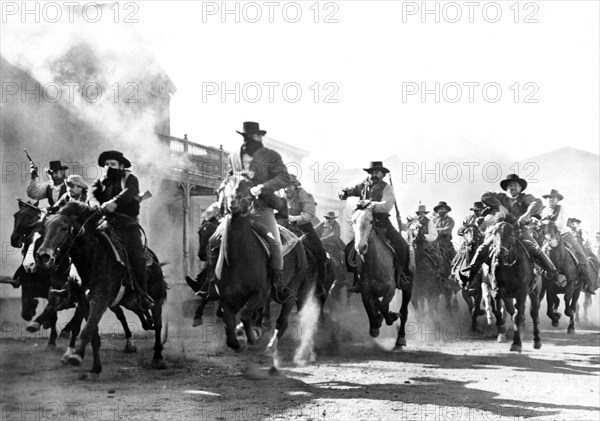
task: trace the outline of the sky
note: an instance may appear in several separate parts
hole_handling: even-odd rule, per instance
[[[526,2],[480,2],[471,9],[462,2],[427,2],[428,9],[436,13],[423,14],[422,2],[363,1],[309,2],[274,2],[271,18],[268,2],[227,2],[228,15],[222,2],[151,2],[140,2],[136,27],[149,44],[178,89],[172,100],[172,134],[181,138],[185,132],[193,141],[233,148],[240,142],[236,131],[244,120],[257,120],[272,137],[310,151],[314,160],[335,158],[341,168],[362,166],[369,161],[401,153],[406,147],[442,157],[445,151],[458,148],[472,150],[474,157],[493,148],[517,159],[568,146],[599,153],[599,3],[594,1],[548,1]],[[224,88],[239,94],[230,93],[221,97]],[[299,86],[302,96],[296,100]],[[422,97],[423,89],[431,92]]]

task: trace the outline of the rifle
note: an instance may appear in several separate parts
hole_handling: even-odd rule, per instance
[[[402,231],[403,226],[399,210],[398,209],[397,203],[395,200],[394,205],[394,206],[396,213],[396,217],[398,225],[398,230],[401,231]],[[391,171],[389,174],[390,185],[392,188],[392,190],[394,190],[393,181],[392,183]]]
[[[27,150],[25,149],[27,148],[23,148],[24,151],[30,163],[30,164],[34,165],[34,162],[30,156]]]

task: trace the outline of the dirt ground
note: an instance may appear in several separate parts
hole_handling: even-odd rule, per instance
[[[541,350],[533,350],[530,319],[528,314],[523,353],[509,353],[510,343],[496,343],[495,330],[480,317],[479,331],[471,334],[463,303],[459,315],[450,316],[443,309],[435,319],[411,313],[408,326],[408,347],[400,352],[392,352],[396,331],[395,326],[383,328],[380,337],[375,340],[369,338],[367,320],[358,296],[354,296],[346,311],[334,311],[332,320],[318,328],[302,326],[295,316],[285,337],[280,343],[281,361],[277,373],[270,373],[271,359],[262,353],[268,339],[238,355],[225,346],[224,328],[219,320],[208,316],[203,326],[191,328],[191,319],[183,317],[180,303],[168,310],[169,337],[164,354],[169,368],[160,371],[151,369],[153,334],[140,331],[132,313],[126,313],[134,332],[138,353],[123,354],[124,339],[116,319],[107,314],[102,325],[103,340],[101,352],[104,370],[97,379],[86,374],[91,367],[91,351],[89,347],[82,367],[65,366],[59,361],[68,340],[60,338],[56,350],[45,347],[48,330],[34,335],[25,332],[25,323],[2,322],[2,336],[0,340],[1,420],[407,420],[598,420],[600,407],[600,335],[597,304],[592,308],[590,321],[578,323],[575,335],[567,335],[564,316],[558,329],[551,327],[545,314],[541,313],[543,346]],[[307,336],[316,342],[317,362],[302,367],[293,363],[294,351]],[[69,313],[61,314],[59,325],[68,319]],[[206,314],[212,316],[215,310],[209,308]]]

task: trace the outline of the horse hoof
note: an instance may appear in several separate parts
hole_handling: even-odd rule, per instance
[[[558,327],[559,325],[559,324],[558,320],[552,320],[552,323],[551,323],[553,327]]]
[[[534,349],[541,349],[542,345],[542,344],[541,340],[537,340],[539,341],[534,341]]]
[[[575,332],[575,328],[568,328],[567,330],[567,334],[574,334]]]
[[[153,359],[151,365],[152,368],[155,369],[166,369],[167,367],[167,365],[164,359]]]
[[[67,360],[67,362],[71,365],[75,366],[79,366],[82,364],[83,358],[80,356],[76,354],[72,355],[70,355]]]
[[[517,352],[521,353],[522,351],[522,345],[516,344],[512,344],[510,350],[512,352]]]
[[[497,340],[498,343],[503,343],[507,342],[507,339],[506,334],[502,333],[498,335]]]
[[[379,336],[380,330],[378,329],[369,329],[369,333],[372,338],[375,338]]]
[[[278,370],[275,366],[272,366],[269,370],[269,375],[272,376],[279,376],[280,374]]]
[[[394,312],[389,312],[388,317],[386,317],[386,324],[389,326],[393,325],[398,319],[399,318],[399,314]]]
[[[201,325],[203,324],[203,320],[201,318],[199,319],[194,318],[196,319],[193,320],[192,327],[196,327]]]
[[[263,334],[262,329],[258,327],[253,327],[252,330],[254,334],[255,338],[255,341],[261,338]]]
[[[27,332],[32,333],[38,332],[40,329],[40,324],[37,322],[30,322],[26,327]]]
[[[137,346],[132,344],[126,344],[123,352],[126,353],[136,353],[137,351]]]

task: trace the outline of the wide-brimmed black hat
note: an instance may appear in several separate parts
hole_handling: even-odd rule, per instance
[[[485,208],[482,202],[474,202],[474,206],[469,209],[473,211],[476,210],[483,210]]]
[[[104,167],[106,160],[115,160],[124,165],[125,169],[131,167],[131,163],[128,159],[124,157],[123,153],[118,151],[113,150],[109,150],[101,153],[98,159],[99,166]]]
[[[381,171],[385,173],[389,173],[391,171],[390,170],[383,166],[383,165],[382,161],[372,161],[369,168],[364,168],[364,171],[370,173],[373,171]]]
[[[47,171],[51,173],[52,172],[60,170],[67,170],[69,167],[62,164],[60,160],[56,160],[58,161],[51,161],[49,162],[49,166]]]
[[[301,186],[301,182],[299,180],[296,175],[292,174],[289,175],[290,179],[290,184],[295,186],[297,187]]]
[[[248,121],[243,123],[243,130],[242,132],[238,131],[235,131],[239,134],[244,136],[248,135],[257,134],[263,136],[267,133],[265,130],[261,130],[259,126],[259,123],[255,122]]]
[[[522,191],[526,189],[527,185],[527,181],[521,178],[516,174],[509,174],[506,179],[501,181],[500,185],[503,190],[506,190],[509,183],[514,181],[518,182],[522,189]]]
[[[567,226],[568,225],[573,222],[578,223],[580,224],[581,222],[582,221],[577,218],[568,218],[567,222]]]
[[[557,197],[559,201],[564,199],[564,196],[554,189],[553,188],[549,194],[541,196],[544,198]]]
[[[446,208],[449,213],[452,210],[450,206],[449,207],[445,201],[440,201],[438,205],[433,208],[433,211],[437,213],[440,208]]]

